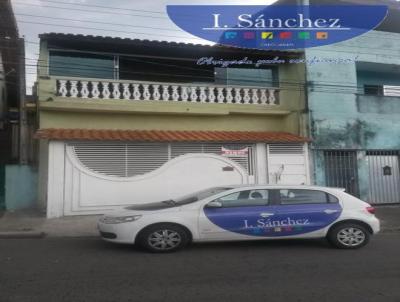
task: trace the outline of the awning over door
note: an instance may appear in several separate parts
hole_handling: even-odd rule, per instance
[[[105,129],[101,130],[89,129],[56,129],[52,128],[38,130],[35,137],[39,139],[62,140],[120,141],[153,142],[232,142],[253,143],[257,142],[272,143],[304,143],[310,141],[310,139],[285,132],[262,132],[228,131],[174,131],[152,130],[111,130]]]

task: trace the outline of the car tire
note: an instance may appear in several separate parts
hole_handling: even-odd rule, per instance
[[[341,249],[356,249],[360,248],[364,246],[369,242],[371,235],[369,231],[362,225],[357,223],[341,223],[341,224],[334,226],[329,232],[327,236],[328,241],[334,246]]]
[[[185,247],[189,243],[190,239],[190,235],[186,229],[176,224],[163,223],[161,224],[156,224],[148,227],[141,231],[138,237],[138,244],[142,247],[148,251],[155,253],[165,253],[174,252]]]

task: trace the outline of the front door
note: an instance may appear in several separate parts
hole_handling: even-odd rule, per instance
[[[367,157],[369,169],[369,202],[374,204],[383,203],[400,203],[400,181],[399,158],[397,154],[382,154],[372,151]]]

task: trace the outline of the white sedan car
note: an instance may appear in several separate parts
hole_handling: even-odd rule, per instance
[[[359,248],[367,244],[372,234],[379,232],[380,224],[374,213],[374,207],[346,193],[342,189],[307,186],[284,186],[254,185],[252,186],[228,186],[212,188],[191,194],[185,197],[153,203],[130,206],[122,210],[101,217],[98,223],[98,228],[103,239],[116,243],[137,244],[153,252],[171,252],[184,247],[190,242],[248,240],[302,238],[327,238],[331,244],[339,248],[348,249]]]

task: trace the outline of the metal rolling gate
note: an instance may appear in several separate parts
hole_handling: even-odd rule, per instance
[[[333,151],[324,151],[325,173],[326,185],[330,187],[336,187],[345,188],[347,193],[351,194],[355,196],[359,197],[358,175],[357,166],[357,155],[356,151]]]
[[[378,151],[367,151],[367,158],[369,170],[369,201],[375,204],[400,203],[400,181],[399,158],[400,152],[395,150],[393,151]]]

